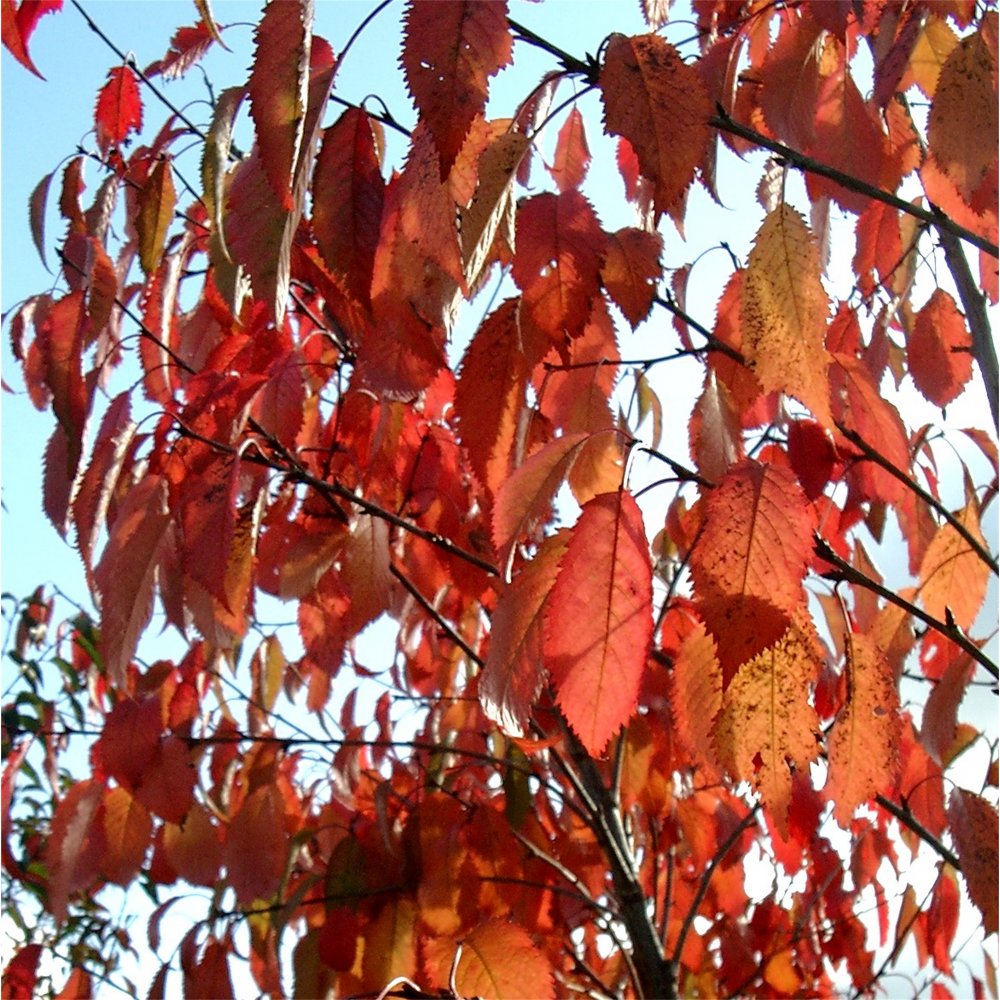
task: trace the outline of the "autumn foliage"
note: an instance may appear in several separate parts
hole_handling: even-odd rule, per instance
[[[610,35],[593,55],[537,33],[512,0],[415,0],[372,13],[402,20],[402,52],[383,53],[373,76],[401,73],[416,112],[339,98],[340,63],[362,57],[365,29],[338,53],[317,33],[324,6],[285,0],[260,11],[249,74],[196,114],[165,106],[163,86],[239,36],[201,0],[155,63],[116,62],[99,91],[86,146],[38,184],[29,206],[30,235],[59,278],[7,316],[24,392],[55,419],[44,453],[44,513],[82,558],[96,614],[65,617],[41,587],[14,612],[8,651],[19,672],[3,710],[4,905],[20,936],[7,961],[3,996],[88,995],[108,979],[144,994],[465,997],[820,995],[878,991],[907,947],[934,997],[957,995],[960,912],[982,925],[961,980],[984,997],[993,971],[997,914],[997,739],[973,702],[995,719],[996,666],[980,612],[997,569],[996,538],[983,530],[997,497],[996,364],[987,308],[997,304],[997,11],[972,0],[881,2],[645,1],[646,32]],[[683,239],[699,228],[694,193],[720,199],[719,169],[743,156],[739,202],[762,220],[706,304],[685,294],[701,265]],[[946,408],[982,382],[994,411],[976,427],[910,426],[897,386]],[[2,0],[3,45],[30,72],[29,42],[62,1]],[[600,197],[630,209],[634,224],[607,229],[587,178],[602,157],[621,179]],[[112,884],[152,901],[148,925],[129,934],[101,898]],[[502,108],[490,92],[532,50],[549,68]],[[377,665],[358,655],[357,638],[382,629],[388,653]],[[140,950],[150,982],[125,984],[119,963]],[[655,323],[658,353],[637,359],[629,343]],[[670,379],[693,380],[693,405],[679,411]],[[157,651],[161,623],[184,642],[179,656]],[[295,626],[266,627],[279,606]]]

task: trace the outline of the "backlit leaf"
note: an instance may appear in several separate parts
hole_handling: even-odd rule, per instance
[[[998,931],[998,852],[998,816],[996,808],[982,797],[964,789],[956,788],[951,794],[948,811],[950,827],[957,849],[969,895],[983,916],[983,931],[987,936]]]
[[[696,597],[710,632],[716,637],[725,686],[740,664],[775,643],[787,629],[792,613],[804,603],[802,583],[812,552],[815,517],[792,472],[782,467],[746,460],[734,466],[705,499],[704,529],[689,559]]]
[[[208,809],[196,802],[187,813],[182,824],[168,823],[164,824],[163,843],[167,858],[180,877],[193,885],[212,886],[218,879],[223,857],[223,847],[220,827],[214,823]]]
[[[712,105],[697,70],[687,65],[676,49],[657,34],[630,37],[614,34],[608,43],[599,81],[605,110],[605,126],[608,133],[622,136],[630,142],[637,155],[641,171],[654,185],[653,204],[657,215],[677,209],[711,140],[708,121],[712,114]]]
[[[544,656],[556,689],[558,703],[588,752],[600,755],[610,738],[634,713],[652,632],[652,572],[649,551],[639,506],[628,492],[602,493],[585,504],[575,524],[545,614]]]
[[[422,118],[428,122],[438,151],[441,181],[447,178],[476,116],[482,114],[485,108],[490,78],[511,61],[512,39],[506,20],[507,0],[440,0],[434,4],[410,1],[405,16],[402,63],[408,88]]]
[[[579,109],[574,106],[559,130],[554,160],[549,170],[560,192],[579,187],[585,178],[591,155],[587,144],[584,121]]]
[[[139,239],[139,249],[140,263],[148,277],[157,269],[163,252],[166,236],[173,217],[176,200],[176,194],[172,178],[171,162],[168,157],[156,162],[139,194],[139,209],[136,219],[136,227]]]
[[[284,819],[280,793],[275,784],[265,784],[253,791],[230,822],[225,842],[224,857],[228,880],[240,902],[247,903],[257,899],[268,899],[276,890],[285,865],[287,853],[287,836],[284,829]]]
[[[499,1000],[514,1000],[528,996],[542,1000],[554,1000],[555,995],[552,970],[549,960],[536,948],[528,934],[519,926],[500,920],[494,920],[480,925],[463,938],[461,954],[455,972],[455,985],[459,995],[471,997],[490,997]]]
[[[112,148],[120,146],[132,132],[142,129],[142,105],[135,71],[130,66],[118,66],[109,71],[109,80],[100,91],[95,110],[96,141],[103,154],[107,154]]]
[[[662,273],[660,257],[664,243],[659,233],[650,233],[631,226],[607,235],[607,246],[601,269],[601,278],[613,302],[619,307],[633,329],[649,315]]]
[[[103,814],[106,849],[101,867],[104,875],[111,881],[123,886],[130,884],[142,865],[149,843],[152,830],[152,821],[146,808],[140,803],[124,788],[118,787],[105,793]]]
[[[829,773],[825,793],[834,804],[834,814],[840,824],[846,828],[856,807],[880,792],[889,792],[895,777],[899,728],[898,718],[899,698],[892,670],[884,655],[864,634],[847,636],[848,701],[828,734]]]
[[[949,293],[941,289],[935,289],[930,298],[917,314],[912,331],[907,341],[907,355],[910,373],[917,387],[930,402],[943,407],[955,400],[972,375],[972,359],[971,338],[965,320]]]
[[[986,586],[990,576],[990,568],[950,524],[944,523],[939,528],[925,553],[920,569],[920,600],[926,611],[943,622],[950,616],[959,628],[966,630],[971,627],[985,598]],[[957,513],[957,518],[983,549],[987,547],[980,528],[978,507],[974,499]]]
[[[543,652],[543,616],[568,540],[567,533],[562,532],[545,540],[535,555],[502,591],[492,617],[489,650],[479,683],[479,696],[485,713],[509,735],[519,737],[527,734],[532,708],[546,677]]]
[[[828,317],[827,296],[821,283],[818,251],[813,237],[801,216],[786,205],[781,205],[767,216],[756,237],[744,281],[741,305],[744,353],[765,391],[779,390],[794,396],[810,408],[820,423],[830,426],[829,388],[824,340]]]
[[[48,907],[59,924],[65,919],[70,896],[92,884],[99,873],[105,850],[104,830],[100,814],[104,790],[103,783],[95,779],[88,779],[72,784],[56,808],[45,852],[45,863],[49,873],[49,888]]]
[[[169,49],[163,58],[148,66],[144,72],[147,77],[161,75],[164,79],[171,80],[180,78],[205,55],[215,40],[222,41],[217,31],[212,29],[202,20],[197,25],[178,28],[171,40]]]
[[[100,562],[95,571],[95,582],[101,597],[102,628],[101,649],[109,676],[116,686],[124,686],[127,667],[135,653],[139,638],[146,627],[152,614],[155,573],[160,546],[169,518],[164,510],[165,492],[162,476],[148,475],[139,481],[128,493],[119,508]]]
[[[818,754],[816,735],[819,721],[809,701],[809,690],[818,672],[817,641],[811,627],[800,620],[789,626],[781,638],[742,666],[724,694],[721,712],[715,726],[715,744],[721,758],[736,778],[751,782],[758,790],[782,837],[788,836],[787,816],[792,792],[792,768],[805,770]]]

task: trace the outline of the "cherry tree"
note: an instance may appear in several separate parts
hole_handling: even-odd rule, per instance
[[[53,420],[43,449],[45,516],[76,550],[90,593],[74,611],[44,587],[8,606],[7,655],[16,668],[3,705],[3,879],[11,949],[3,996],[87,996],[109,983],[130,993],[234,996],[241,981],[270,996],[785,996],[883,991],[908,948],[919,971],[907,992],[995,991],[998,855],[995,623],[981,610],[998,569],[995,538],[997,366],[988,310],[997,303],[997,10],[975,2],[644,0],[641,31],[609,34],[592,53],[539,28],[537,8],[506,0],[415,0],[374,5],[336,51],[322,33],[330,7],[294,0],[264,5],[248,51],[204,0],[150,62],[124,53],[81,3],[3,0],[3,44],[25,71],[41,75],[29,48],[55,16],[82,16],[111,61],[84,144],[37,184],[27,210],[29,236],[59,266],[55,284],[16,303],[6,317],[23,393]],[[179,108],[167,86],[229,48],[230,78],[204,81],[208,102]],[[399,79],[413,107],[344,91],[342,67],[367,59],[374,92]],[[150,902],[141,935],[107,902],[116,886]],[[735,197],[755,221],[751,239],[725,230],[723,200]],[[400,49],[365,48],[375,22],[400,19]],[[968,427],[945,415],[977,392],[992,410]],[[122,969],[138,954],[150,981],[135,985]],[[360,649],[372,635],[388,651],[378,666]],[[965,952],[960,916],[980,926]],[[295,624],[267,625],[277,607]]]

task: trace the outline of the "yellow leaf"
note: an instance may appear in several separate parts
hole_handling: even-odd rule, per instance
[[[741,307],[745,355],[765,391],[784,391],[809,407],[821,424],[831,427],[827,371],[828,359],[824,344],[828,315],[828,300],[820,280],[819,254],[814,238],[800,214],[782,204],[768,215],[759,231],[748,262]]]

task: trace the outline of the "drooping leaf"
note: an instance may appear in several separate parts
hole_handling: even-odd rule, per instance
[[[440,180],[447,178],[476,116],[483,113],[488,95],[489,79],[511,61],[512,39],[507,23],[507,0],[443,0],[433,3],[410,2],[405,15],[402,63],[408,88],[422,119],[428,122],[438,152]]]
[[[167,858],[180,877],[193,885],[213,886],[218,878],[223,859],[223,847],[220,827],[212,822],[211,814],[200,803],[195,803],[188,812],[182,824],[168,823],[164,826],[163,843]]]
[[[290,0],[283,3],[267,5],[255,32],[255,53],[248,88],[263,172],[280,206],[287,212],[292,212],[295,206],[293,194],[295,172],[309,140],[305,133],[312,31],[314,13],[312,0]]]
[[[495,495],[512,473],[517,462],[517,446],[523,430],[522,422],[528,378],[528,367],[521,342],[518,319],[519,301],[510,298],[486,319],[475,334],[462,360],[455,392],[455,409],[459,424],[459,437],[468,454],[470,465],[489,495]]]
[[[213,240],[218,240],[223,256],[228,260],[228,250],[225,245],[224,232],[225,184],[232,141],[232,135],[235,117],[246,93],[245,88],[234,87],[224,90],[218,97],[202,149],[201,172],[206,214],[211,223]]]
[[[101,649],[108,675],[116,686],[124,687],[127,667],[135,653],[139,638],[150,620],[152,612],[156,565],[161,541],[168,522],[164,508],[166,496],[163,478],[157,475],[147,475],[128,492],[119,508],[101,559],[95,571],[95,582],[101,597],[102,628]]]
[[[139,194],[139,207],[135,222],[139,240],[139,255],[142,268],[148,277],[158,268],[163,253],[166,236],[173,217],[176,200],[176,193],[173,182],[171,160],[164,158],[156,162]]]
[[[52,827],[45,851],[45,862],[49,875],[49,893],[47,906],[59,924],[65,919],[70,896],[92,884],[98,876],[105,851],[104,830],[100,814],[103,798],[104,787],[101,781],[91,778],[73,784],[57,806],[52,821]]]
[[[558,703],[586,749],[592,754],[600,754],[613,734],[624,725],[635,710],[652,632],[652,568],[641,513],[632,495],[622,490],[598,495],[584,505],[572,533],[545,611],[544,656],[556,689]]]
[[[44,266],[49,271],[45,243],[45,214],[49,188],[55,172],[52,172],[44,176],[34,189],[29,200],[29,217],[32,239]]]
[[[818,671],[817,639],[810,624],[800,619],[789,626],[779,640],[742,665],[723,696],[722,708],[715,726],[715,746],[734,777],[751,782],[758,790],[780,834],[785,838],[788,834],[787,818],[792,789],[792,768],[805,769],[819,755],[817,742],[818,718],[809,701],[809,689]]]
[[[779,390],[794,396],[810,408],[820,424],[830,426],[830,394],[824,338],[826,332],[828,303],[820,278],[818,251],[813,237],[801,216],[786,205],[781,205],[767,216],[759,231],[749,258],[741,302],[744,353],[765,391]]]
[[[604,254],[605,238],[591,204],[575,189],[559,194],[545,193],[534,196],[521,205],[516,222],[516,249],[512,275],[523,294],[523,302],[534,322],[554,339],[563,335],[563,331],[571,337],[579,334],[591,313],[593,300],[598,292],[600,270]]]
[[[533,558],[502,591],[492,617],[489,650],[479,684],[479,695],[485,714],[511,736],[519,737],[527,734],[533,706],[545,679],[543,640],[543,622],[548,598],[556,578],[560,561],[565,553],[568,540],[567,534],[562,532],[545,540]]]
[[[28,51],[29,41],[40,18],[45,14],[60,11],[63,5],[63,0],[37,0],[37,2],[23,2],[15,9],[14,0],[4,0],[0,9],[2,13],[2,43],[23,66],[40,78],[45,79],[33,63]]]
[[[317,243],[324,260],[332,272],[342,278],[348,291],[362,303],[367,303],[370,297],[375,248],[379,238],[384,188],[380,167],[384,136],[380,125],[362,110],[353,108],[345,111],[335,124],[325,130],[313,177],[313,224]]]
[[[178,824],[183,823],[194,801],[193,794],[198,775],[186,740],[171,734],[160,740],[136,790],[135,796],[149,811],[167,822]]]
[[[828,736],[829,773],[825,793],[834,804],[834,814],[840,824],[846,828],[856,807],[890,788],[895,777],[899,728],[898,716],[899,698],[891,668],[883,653],[865,635],[855,634],[847,637],[848,702],[839,715]]]
[[[142,107],[137,78],[133,69],[127,65],[113,68],[109,73],[108,81],[99,93],[95,111],[96,141],[103,155],[107,155],[109,151],[122,145],[132,132],[140,130],[142,125]]]
[[[520,927],[502,920],[493,920],[479,925],[463,938],[462,952],[455,970],[456,989],[463,996],[488,996],[503,1000],[513,1000],[527,996],[536,997],[540,1000],[554,1000],[555,995],[551,963],[546,956],[536,948],[527,932]]]
[[[548,169],[560,192],[580,187],[585,177],[591,159],[591,155],[587,144],[584,120],[578,108],[574,106],[559,130],[554,160]]]
[[[717,642],[725,689],[739,665],[778,641],[788,628],[793,613],[805,602],[802,581],[812,554],[814,515],[791,471],[782,467],[746,460],[734,466],[706,498],[703,533],[691,554],[690,563],[698,607]]]
[[[149,65],[143,73],[148,77],[161,76],[167,80],[177,79],[185,75],[187,71],[199,62],[208,51],[214,41],[221,41],[218,31],[210,28],[203,20],[196,25],[180,27],[172,37],[169,48],[164,57]]]
[[[662,273],[660,258],[664,243],[659,233],[650,233],[634,227],[626,227],[608,235],[605,256],[601,269],[601,278],[613,302],[618,306],[633,329],[649,315]]]
[[[873,272],[880,282],[885,282],[902,261],[903,253],[898,211],[882,202],[873,200],[859,216],[856,227],[857,250],[853,262],[862,294],[871,296],[875,287]]]
[[[960,629],[967,630],[972,626],[985,598],[986,586],[990,576],[990,568],[951,524],[943,523],[927,548],[920,569],[920,600],[925,609],[940,621],[953,620]],[[984,550],[986,545],[981,531],[977,503],[973,500],[957,513],[957,519]]]
[[[118,787],[105,792],[103,808],[104,832],[106,847],[101,866],[102,873],[112,882],[126,887],[132,882],[140,868],[148,848],[152,831],[152,821],[146,808],[140,803],[124,788]]]
[[[998,816],[996,808],[981,796],[957,787],[951,794],[948,810],[950,828],[955,841],[969,895],[983,916],[983,930],[987,936],[996,933],[998,928],[998,834]]]
[[[628,140],[637,155],[642,174],[653,183],[653,204],[656,215],[677,210],[708,147],[710,136],[708,121],[712,114],[712,105],[697,70],[686,64],[677,50],[657,34],[630,37],[614,34],[607,46],[599,80],[605,113],[605,127],[608,133],[621,136]]]
[[[997,156],[995,143],[983,140],[998,133],[996,26],[996,11],[986,15],[983,24],[978,31],[960,40],[950,53],[941,69],[928,118],[927,145],[936,164],[956,187],[966,201],[970,200],[991,167],[996,168]],[[986,19],[992,19],[993,47],[987,40]]]
[[[342,561],[342,575],[348,583],[351,602],[343,625],[348,634],[355,634],[389,608],[392,584],[389,527],[386,521],[360,513],[352,524],[344,545]]]
[[[965,320],[949,293],[941,289],[935,289],[930,298],[917,314],[907,345],[909,371],[917,387],[930,402],[943,407],[955,400],[972,375],[971,339]]]
[[[501,485],[495,501],[492,525],[492,535],[496,551],[500,554],[502,564],[506,562],[511,547],[546,511],[589,435],[584,432],[564,435],[552,441],[533,455]]]
[[[676,657],[671,675],[671,718],[676,729],[678,738],[701,768],[708,781],[716,780],[721,772],[711,737],[712,724],[722,706],[722,676],[715,650],[715,643],[699,622],[692,633],[685,638]]]

